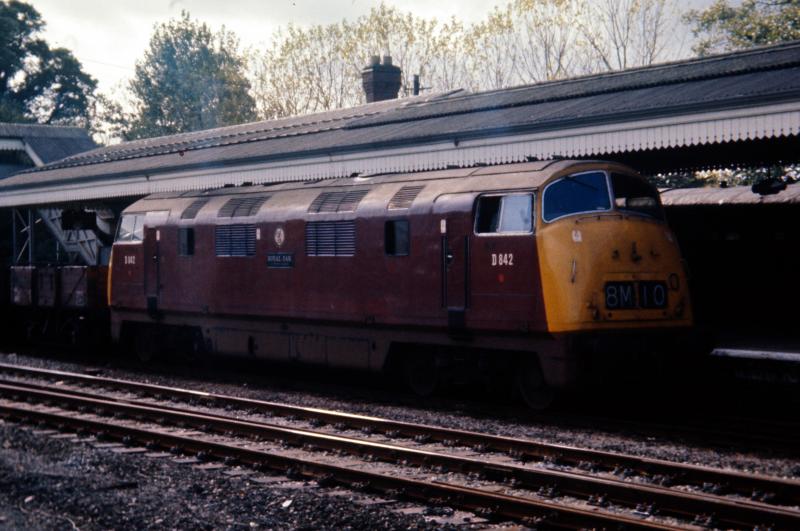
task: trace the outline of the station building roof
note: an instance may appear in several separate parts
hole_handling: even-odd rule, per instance
[[[4,123],[0,122],[0,180],[18,171],[32,167],[41,166],[97,147],[86,130],[78,127],[72,127],[32,124]]]
[[[615,154],[646,152],[661,153],[664,169],[675,169],[667,149],[774,139],[796,139],[800,125],[800,41],[728,54],[480,93],[458,91],[379,102],[347,109],[129,142],[84,152],[16,175],[0,183],[0,206],[18,206],[141,195],[251,183],[332,178],[392,172],[405,172],[563,157],[611,158]]]

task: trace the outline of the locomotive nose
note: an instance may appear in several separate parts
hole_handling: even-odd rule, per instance
[[[660,222],[615,214],[561,220],[540,230],[537,240],[540,250],[548,329],[552,332],[615,328],[690,325],[685,279],[678,248],[673,237],[664,224]]]

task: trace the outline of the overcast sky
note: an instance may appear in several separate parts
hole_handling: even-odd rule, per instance
[[[108,92],[132,76],[135,62],[142,56],[148,44],[154,25],[179,15],[182,10],[188,10],[193,17],[207,23],[215,30],[224,25],[238,35],[243,46],[265,47],[275,29],[290,23],[303,26],[336,22],[343,18],[354,19],[378,5],[381,0],[91,0],[31,0],[46,22],[45,37],[51,45],[63,46],[71,50],[83,64],[85,70],[96,78],[102,91]],[[480,21],[494,4],[506,4],[505,0],[411,0],[395,1],[387,0],[386,3],[423,17],[449,18],[454,15],[466,22]],[[710,4],[712,0],[678,0],[687,7],[702,8]]]

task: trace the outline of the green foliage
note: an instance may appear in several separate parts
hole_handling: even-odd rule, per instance
[[[182,12],[181,18],[157,25],[144,58],[137,63],[134,76],[129,85],[135,109],[131,116],[123,117],[129,121],[123,129],[126,138],[141,138],[199,130],[251,121],[256,118],[254,99],[250,95],[250,84],[245,75],[246,59],[239,51],[238,39],[224,28],[214,34],[206,24],[191,20],[188,12]]]
[[[89,126],[90,116],[90,102],[96,87],[96,81],[82,70],[80,62],[65,48],[51,48],[39,35],[44,26],[41,16],[33,6],[13,0],[0,1],[0,121],[15,122],[37,122],[49,124]]]
[[[738,6],[731,6],[727,0],[718,0],[704,11],[690,11],[686,16],[686,20],[694,26],[693,31],[698,40],[693,49],[699,56],[800,39],[800,0],[745,0]]]
[[[777,179],[789,182],[797,181],[800,173],[800,168],[794,166],[772,165],[774,166],[715,169],[711,170],[651,175],[647,178],[651,183],[659,188],[685,188],[708,187],[749,186],[767,179]]]

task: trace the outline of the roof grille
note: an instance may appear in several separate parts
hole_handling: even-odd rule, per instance
[[[351,212],[355,210],[360,202],[367,194],[370,190],[352,190],[350,191],[328,192],[323,192],[313,201],[308,210],[309,213]]]
[[[202,207],[208,203],[209,199],[207,198],[202,198],[194,201],[183,211],[181,215],[181,219],[195,219],[199,211]]]
[[[355,256],[355,220],[345,221],[307,222],[306,227],[306,252],[308,256]]]
[[[238,224],[236,225],[220,225],[215,227],[215,252],[217,256],[229,257],[242,256],[251,256],[255,255],[256,229],[254,224]]]
[[[404,186],[392,197],[388,205],[388,210],[405,209],[411,208],[410,207],[417,196],[424,187],[424,185],[420,185],[418,186]]]
[[[243,217],[255,215],[263,204],[269,199],[270,195],[263,195],[259,196],[237,197],[228,200],[218,212],[218,217]]]

